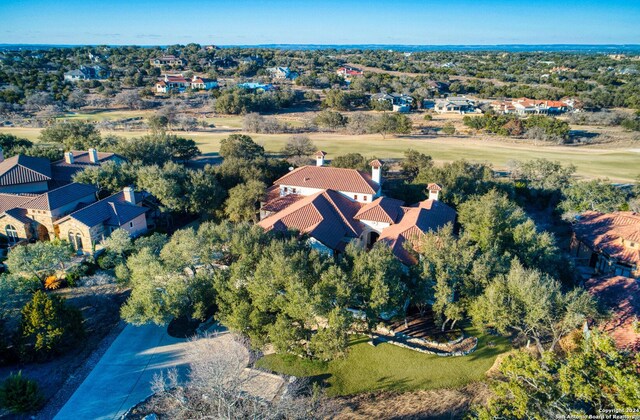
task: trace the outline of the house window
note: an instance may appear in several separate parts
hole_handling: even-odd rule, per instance
[[[134,225],[132,220],[129,224],[129,227],[133,228],[133,224]]]
[[[354,195],[354,200],[358,201],[356,200],[358,200],[358,195]]]
[[[11,243],[17,242],[19,238],[18,237],[18,233],[16,228],[12,225],[6,225],[5,230],[8,241]]]
[[[363,201],[367,201],[367,196],[363,196]]]

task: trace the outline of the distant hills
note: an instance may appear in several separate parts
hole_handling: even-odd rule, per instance
[[[564,52],[587,53],[640,53],[640,44],[521,44],[475,45],[417,45],[363,44],[255,44],[251,45],[220,45],[221,48],[265,48],[299,50],[313,50],[330,49],[345,50],[368,49],[391,50],[405,52],[436,51],[494,51],[517,52]],[[57,48],[67,48],[80,47],[85,45],[24,44],[0,44],[0,51],[19,50],[37,50]],[[140,47],[155,47],[146,45]]]

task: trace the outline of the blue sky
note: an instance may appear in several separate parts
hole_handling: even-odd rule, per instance
[[[584,44],[627,43],[640,44],[640,0],[569,0],[535,0],[531,1],[511,0],[439,0],[368,0],[317,1],[296,0],[225,0],[174,1],[158,0],[104,0],[99,2],[71,0],[44,1],[28,0],[0,0],[0,43],[89,44],[127,44],[158,45],[193,42],[219,45],[281,43],[348,44],[523,44],[576,43]]]

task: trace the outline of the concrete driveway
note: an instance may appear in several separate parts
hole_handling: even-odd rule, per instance
[[[147,325],[139,327],[128,325],[114,341],[94,368],[55,417],[61,420],[108,419],[116,419],[139,402],[151,395],[150,383],[154,374],[175,367],[184,374],[188,364],[185,352],[186,340],[170,337],[166,332],[166,327]]]

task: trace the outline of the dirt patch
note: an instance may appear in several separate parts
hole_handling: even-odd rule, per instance
[[[389,392],[365,394],[351,397],[338,399],[341,409],[337,419],[368,419],[372,418],[381,419],[462,419],[471,406],[485,404],[490,395],[490,391],[485,383],[477,382],[458,389],[425,390],[398,394]]]
[[[67,303],[81,310],[84,320],[84,325],[86,332],[86,340],[80,345],[50,361],[42,363],[22,363],[0,367],[0,379],[3,379],[12,372],[22,371],[24,375],[37,381],[41,390],[48,402],[41,412],[41,418],[52,418],[90,371],[92,366],[87,369],[85,366],[92,355],[107,343],[104,350],[108,349],[109,340],[105,340],[120,322],[119,308],[129,294],[128,290],[119,289],[115,284],[97,286],[69,288],[53,292],[66,299]]]

